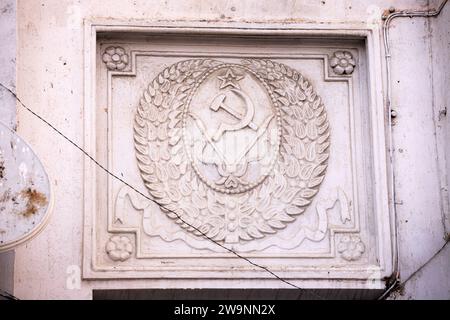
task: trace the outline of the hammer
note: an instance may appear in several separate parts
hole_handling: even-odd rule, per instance
[[[223,109],[233,116],[237,119],[239,120],[243,120],[245,116],[243,113],[229,106],[224,103],[226,96],[225,94],[221,94],[217,96],[216,96],[210,106],[210,107],[213,111],[217,111],[221,108]],[[252,122],[251,122],[247,125],[254,130],[257,130],[257,126]]]

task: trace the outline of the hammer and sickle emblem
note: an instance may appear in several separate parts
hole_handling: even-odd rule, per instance
[[[243,99],[246,107],[246,112],[244,113],[225,103],[226,98],[226,94],[220,94],[215,97],[210,105],[210,109],[214,111],[219,111],[217,110],[222,109],[240,121],[234,124],[225,123],[221,123],[219,127],[214,134],[212,138],[214,141],[218,141],[224,132],[229,131],[234,131],[242,129],[248,126],[252,129],[256,131],[258,130],[258,126],[252,121],[254,116],[255,110],[254,104],[251,100],[245,93],[240,90],[234,89],[228,90]]]

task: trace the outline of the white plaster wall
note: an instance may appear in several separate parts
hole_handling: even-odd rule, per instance
[[[18,19],[17,90],[22,100],[79,143],[84,139],[79,135],[83,128],[83,19],[95,17],[150,21],[167,20],[224,22],[237,21],[248,23],[281,22],[314,23],[364,23],[394,4],[398,8],[427,8],[428,1],[390,0],[366,1],[347,0],[337,1],[207,1],[131,1],[115,0],[103,1],[19,0],[17,5]],[[440,85],[449,79],[439,80],[438,74],[449,68],[443,61],[448,52],[449,34],[443,30],[449,26],[449,4],[446,13],[435,21],[400,19],[394,21],[391,33],[393,42],[393,56],[394,106],[398,108],[399,116],[394,130],[396,179],[397,207],[400,223],[400,259],[402,278],[405,279],[430,257],[443,243],[444,231],[443,222],[445,203],[441,190],[444,162],[438,162],[438,145],[445,155],[444,139],[436,135],[436,112],[441,105],[449,104],[447,93]],[[46,166],[54,187],[55,202],[53,215],[48,226],[36,239],[16,250],[14,284],[15,294],[20,298],[90,298],[94,282],[83,282],[79,287],[77,267],[81,265],[83,212],[82,189],[82,154],[26,112],[20,109],[18,130],[31,144]],[[445,250],[408,284],[405,297],[450,298],[449,251]],[[145,281],[125,281],[125,287],[145,287]],[[104,288],[118,287],[119,283],[112,281],[96,285]],[[168,284],[162,280],[157,280],[163,288]]]

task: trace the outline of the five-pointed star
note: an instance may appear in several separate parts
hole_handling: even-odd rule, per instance
[[[240,75],[235,75],[231,69],[229,68],[228,68],[225,74],[217,77],[217,78],[221,80],[220,89],[226,88],[227,86],[231,86],[237,89],[240,89],[239,84],[236,82],[244,78],[244,76]]]

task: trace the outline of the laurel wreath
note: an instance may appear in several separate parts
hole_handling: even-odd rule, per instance
[[[225,63],[208,59],[192,59],[178,62],[164,69],[150,84],[143,94],[135,116],[134,135],[137,163],[144,183],[153,199],[160,204],[163,211],[183,228],[197,235],[205,234],[216,241],[235,242],[260,238],[284,228],[305,210],[317,193],[325,175],[329,155],[330,135],[329,124],[325,108],[320,98],[314,91],[312,86],[300,73],[283,64],[268,60],[247,59],[242,61],[242,65],[256,72],[268,85],[274,98],[277,102],[276,108],[280,114],[282,124],[279,159],[272,172],[262,183],[246,193],[238,194],[224,194],[210,188],[198,177],[190,165],[183,142],[183,119],[189,107],[187,100],[196,84],[206,71]]]

